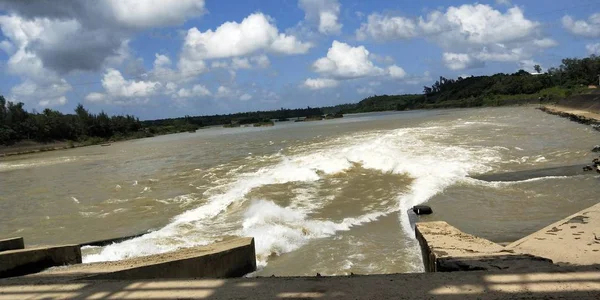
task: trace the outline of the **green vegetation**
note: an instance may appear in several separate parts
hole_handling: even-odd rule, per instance
[[[368,97],[357,103],[318,108],[283,109],[278,110],[249,112],[224,115],[200,116],[143,121],[129,115],[108,117],[107,113],[91,114],[80,104],[75,110],[75,114],[65,114],[46,108],[42,113],[28,112],[23,109],[24,104],[8,102],[0,95],[0,145],[9,145],[22,140],[32,140],[41,142],[68,141],[68,147],[74,147],[76,142],[81,145],[96,144],[105,142],[179,132],[193,132],[202,127],[220,125],[227,127],[238,127],[242,125],[269,126],[274,124],[271,120],[286,121],[292,119],[317,120],[337,118],[349,113],[418,109],[493,106],[548,102],[588,92],[587,85],[596,83],[600,72],[600,57],[593,55],[584,59],[571,58],[562,60],[562,64],[557,68],[551,68],[542,74],[531,74],[522,70],[512,74],[497,74],[489,76],[472,76],[467,78],[449,79],[442,77],[430,86],[424,86],[422,94],[396,95],[379,95]],[[535,66],[536,72],[541,73],[541,67]]]
[[[109,117],[106,113],[91,114],[80,105],[75,110],[75,114],[67,115],[47,108],[41,113],[31,113],[24,110],[23,103],[6,102],[4,97],[0,95],[0,145],[9,145],[22,140],[34,140],[40,142],[47,142],[65,140],[71,141],[67,146],[72,147],[74,141],[84,144],[91,144],[100,143],[110,139],[115,140],[125,138],[138,137],[142,126],[138,119],[130,115]]]
[[[528,103],[550,102],[588,91],[587,86],[598,82],[597,74],[600,74],[600,57],[593,55],[584,59],[571,58],[562,60],[562,64],[557,68],[551,68],[544,74],[531,74],[522,70],[512,74],[505,74],[501,73],[489,76],[473,76],[465,78],[451,79],[440,77],[432,86],[425,86],[421,95],[377,95],[364,99],[356,104],[346,104],[323,109],[329,112],[353,113],[394,110],[491,106],[512,105]],[[535,66],[536,72],[541,73],[541,67]]]

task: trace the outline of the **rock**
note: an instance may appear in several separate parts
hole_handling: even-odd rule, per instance
[[[593,147],[592,152],[600,152],[600,145],[597,145]]]
[[[417,205],[413,207],[412,210],[416,215],[425,215],[432,214],[433,212],[431,208],[431,207],[424,205]]]
[[[583,166],[583,171],[592,171],[593,169],[593,167],[589,165],[588,165],[584,167]]]

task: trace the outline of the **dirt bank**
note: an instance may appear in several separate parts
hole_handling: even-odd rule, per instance
[[[41,143],[29,140],[25,141],[22,141],[10,146],[0,145],[0,157],[7,156],[26,154],[40,152],[58,150],[67,149],[76,147],[81,145],[74,144],[64,141],[59,141],[47,143]]]

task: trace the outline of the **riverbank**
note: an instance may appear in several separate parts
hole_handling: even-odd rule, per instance
[[[600,125],[600,113],[595,112],[587,110],[578,109],[560,105],[549,105],[540,107],[539,109],[547,113],[563,117],[582,124],[595,126],[593,127],[599,131],[598,125]]]

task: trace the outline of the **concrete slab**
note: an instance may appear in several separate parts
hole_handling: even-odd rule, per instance
[[[583,265],[600,264],[600,203],[597,204],[550,225],[530,235],[508,245],[506,248],[511,250],[530,253],[536,255],[549,258],[559,265]]]
[[[465,233],[443,221],[425,222],[416,224],[415,233],[421,247],[425,270],[429,272],[445,272],[487,270],[509,270],[516,271],[555,267],[551,260],[507,249],[503,246],[482,238]]]
[[[20,249],[24,249],[24,239],[21,237],[14,237],[12,238],[4,239],[0,240],[0,251],[15,250]]]
[[[0,280],[0,299],[187,299],[372,299],[446,299],[450,300],[481,299],[600,299],[600,269],[575,269],[558,272],[537,271],[533,272],[476,272],[431,273],[330,277],[297,277],[173,280],[166,279],[156,280],[113,280],[73,281],[64,283],[38,282],[34,280],[25,281],[21,278]]]
[[[44,247],[4,251],[0,253],[0,278],[5,277],[18,276],[38,272],[50,267],[81,263],[81,251],[79,245],[65,245],[61,246]]]
[[[60,277],[64,280],[81,279],[122,279],[126,280],[141,279],[174,278],[219,278],[240,277],[256,270],[256,260],[254,242],[254,238],[239,238],[209,245],[182,249],[177,251],[117,261],[75,265],[62,268],[54,268],[41,273],[32,275],[31,277]]]

